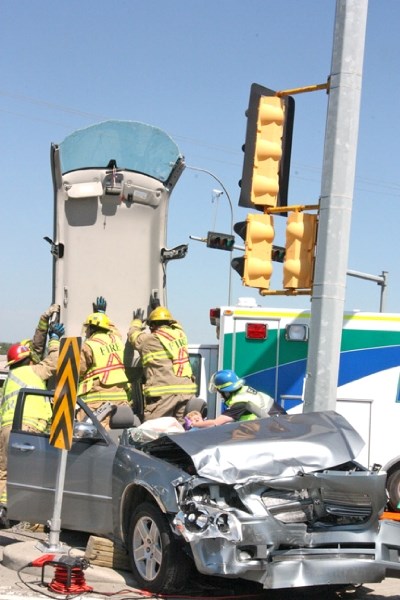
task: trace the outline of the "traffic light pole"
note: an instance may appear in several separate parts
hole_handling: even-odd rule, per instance
[[[310,338],[304,394],[304,412],[319,410],[335,410],[336,406],[338,376],[345,294],[353,192],[354,188],[356,155],[359,121],[362,75],[368,0],[337,0],[336,9],[327,119],[324,152],[317,247],[311,306]]]

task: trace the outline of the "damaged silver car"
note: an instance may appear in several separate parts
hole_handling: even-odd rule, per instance
[[[132,571],[139,586],[155,593],[173,591],[187,585],[193,568],[202,574],[257,582],[268,589],[308,586],[355,584],[380,581],[388,575],[400,578],[400,523],[379,519],[386,504],[385,473],[366,470],[354,461],[363,446],[361,438],[343,417],[332,411],[293,415],[281,415],[255,421],[239,422],[212,428],[165,435],[146,443],[133,442],[132,417],[117,411],[111,418],[112,431],[107,432],[84,404],[78,401],[87,414],[87,423],[76,427],[72,447],[68,454],[61,518],[62,528],[89,532],[112,539],[129,554]],[[45,524],[52,516],[59,450],[49,445],[49,435],[23,432],[23,403],[28,390],[19,395],[9,446],[8,497],[9,518]]]

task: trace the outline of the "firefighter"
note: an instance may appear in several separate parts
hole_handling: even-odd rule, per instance
[[[7,499],[6,487],[7,473],[7,455],[9,439],[19,390],[27,387],[45,390],[47,381],[55,374],[59,352],[60,338],[64,333],[64,326],[60,322],[49,325],[49,335],[48,352],[46,358],[37,363],[33,360],[31,348],[19,343],[13,345],[9,348],[7,356],[9,372],[3,388],[3,396],[0,407],[0,526],[7,526],[7,517],[6,513]],[[52,414],[52,410],[49,399],[44,396],[27,396],[25,401],[23,419],[23,429],[27,431],[40,432],[49,431]]]
[[[145,401],[144,414],[144,421],[161,417],[172,416],[183,424],[185,410],[187,402],[194,397],[197,388],[189,358],[187,337],[182,327],[173,317],[167,308],[159,306],[152,311],[147,319],[148,329],[143,321],[144,311],[140,309],[135,310],[128,334],[128,339],[140,356],[144,372],[144,379],[143,392]]]
[[[247,421],[269,416],[276,414],[285,414],[285,412],[270,396],[251,387],[245,385],[245,380],[241,378],[232,370],[220,370],[213,374],[210,380],[209,389],[210,393],[219,392],[224,400],[222,414],[214,419],[206,420],[201,420],[197,418],[192,421],[187,416],[185,422],[186,428],[194,427],[199,428],[211,427],[237,421]]]
[[[78,386],[78,394],[86,403],[93,412],[100,414],[107,403],[114,405],[130,405],[130,397],[129,384],[125,371],[123,358],[124,346],[120,334],[105,312],[107,304],[105,299],[101,295],[93,305],[95,312],[89,314],[84,323],[85,333],[86,338],[81,351],[79,388]],[[103,412],[102,425],[108,429],[110,415]],[[82,411],[78,411],[77,419],[84,418]]]

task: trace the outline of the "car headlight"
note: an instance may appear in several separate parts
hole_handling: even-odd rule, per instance
[[[206,530],[205,529],[209,526],[210,522],[210,515],[205,511],[197,509],[191,509],[185,516],[185,525],[189,531],[197,532]]]
[[[193,503],[184,507],[177,514],[174,519],[174,523],[177,529],[187,541],[190,541],[198,536],[212,538],[222,537],[235,542],[242,540],[241,523],[237,517],[231,513],[226,512],[216,507],[200,505]]]

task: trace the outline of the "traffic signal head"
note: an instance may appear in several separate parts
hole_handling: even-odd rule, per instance
[[[314,258],[316,241],[317,221],[317,215],[300,212],[291,212],[288,217],[286,231],[286,252],[283,267],[283,287],[286,289],[306,289],[311,288],[313,282]]]
[[[250,99],[247,114],[247,125],[244,149],[244,158],[239,206],[250,208],[279,207],[287,205],[287,200],[294,113],[294,99],[289,96],[281,97],[276,96],[274,91],[254,83],[251,87]]]
[[[286,250],[284,247],[278,246],[273,245],[272,248],[271,260],[275,262],[283,263],[285,258]]]
[[[244,257],[234,258],[231,263],[232,267],[242,276],[243,284],[247,286],[262,289],[269,289],[272,267],[271,259],[272,247],[274,237],[273,216],[266,214],[249,214],[246,221],[235,224],[234,229],[245,241],[245,253]]]
[[[207,247],[217,249],[232,251],[235,243],[235,239],[233,235],[222,233],[212,232],[208,232],[207,237]]]

